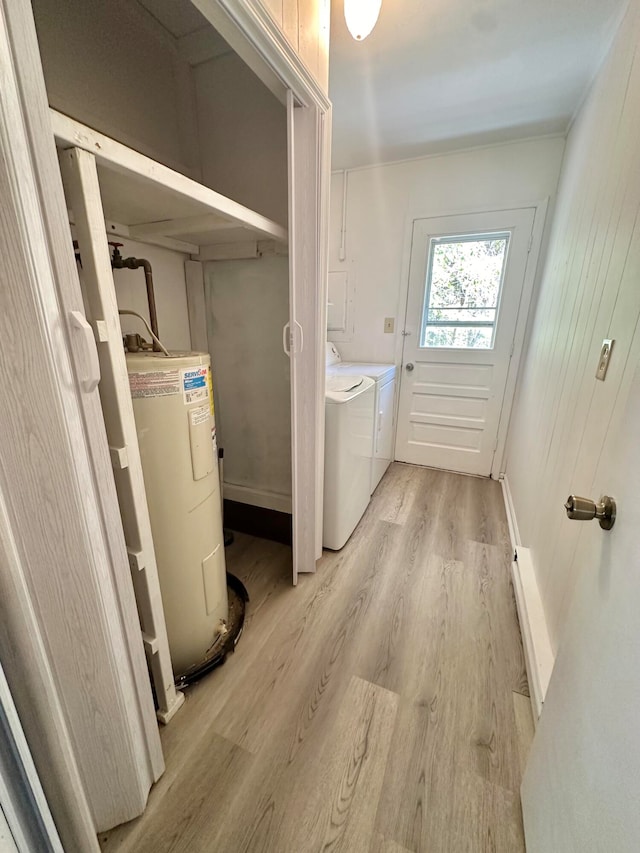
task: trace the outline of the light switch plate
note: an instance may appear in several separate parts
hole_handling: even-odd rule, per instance
[[[393,333],[395,326],[395,318],[391,317],[387,317],[384,321],[384,333]]]
[[[602,345],[599,357],[598,366],[595,375],[597,379],[604,381],[607,371],[610,359],[612,348],[614,343],[614,339],[604,339]]]

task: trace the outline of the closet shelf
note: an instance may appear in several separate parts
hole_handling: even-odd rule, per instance
[[[50,108],[52,128],[57,147],[63,149],[80,148],[95,154],[107,231],[111,234],[170,247],[196,255],[200,254],[201,247],[265,241],[287,244],[288,234],[285,228],[250,209],[55,110]]]

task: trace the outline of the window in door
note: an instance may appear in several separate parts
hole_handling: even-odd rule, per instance
[[[443,236],[430,239],[420,343],[420,347],[474,349],[492,349],[495,338],[496,324],[510,236],[509,232]]]

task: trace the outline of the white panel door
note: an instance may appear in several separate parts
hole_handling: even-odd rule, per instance
[[[404,338],[396,447],[396,460],[472,474],[490,475],[502,413],[510,410],[511,401],[504,398],[525,280],[535,209],[529,208],[414,220]]]
[[[603,492],[617,500],[617,519],[611,532],[602,531],[595,521],[565,523],[582,525],[579,549],[599,556],[597,560],[583,560],[583,574],[578,580],[523,781],[522,800],[528,853],[636,853],[640,844],[640,726],[640,622],[637,615],[640,598],[640,443],[640,370],[634,380],[620,430],[610,436],[589,497],[597,500]]]

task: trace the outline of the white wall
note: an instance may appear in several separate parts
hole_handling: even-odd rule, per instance
[[[640,4],[634,0],[609,55],[569,134],[549,248],[529,349],[522,366],[519,389],[512,417],[506,470],[523,545],[530,548],[553,649],[559,645],[577,576],[596,561],[605,542],[595,524],[586,526],[566,519],[562,505],[570,492],[597,499],[604,484],[593,479],[603,447],[624,406],[632,373],[639,358],[640,340],[635,330],[640,314],[640,172],[638,154],[640,131],[640,64],[635,56],[640,38]],[[594,377],[603,338],[616,339],[606,381],[600,382]]]
[[[188,256],[178,252],[133,241],[114,238],[123,243],[120,250],[123,257],[147,258],[152,266],[160,338],[169,350],[189,351],[191,347],[186,292],[184,263]],[[149,323],[149,316],[144,273],[142,269],[134,270],[113,270],[118,308],[133,310],[143,315]],[[137,332],[149,341],[149,336],[141,322],[135,317],[121,316],[122,333]]]
[[[329,38],[330,0],[264,0],[264,4],[275,21],[282,30],[290,43],[319,83],[324,91],[328,91],[329,75],[328,71],[329,53]]]
[[[353,311],[349,321],[350,333],[329,336],[338,342],[343,356],[351,360],[392,362],[396,360],[396,338],[401,330],[404,317],[412,219],[446,214],[527,205],[554,196],[564,148],[564,139],[549,137],[350,171],[348,175],[346,261],[339,261],[343,176],[341,172],[332,176],[330,231],[330,271],[347,270]],[[384,317],[395,317],[395,334],[384,334]]]
[[[218,441],[225,451],[224,462],[225,497],[281,511],[291,511],[291,440],[290,363],[282,348],[282,328],[289,318],[288,258],[273,256],[255,260],[212,262],[205,264],[205,286],[209,343],[212,360]]]
[[[175,41],[139,4],[125,0],[63,0],[32,0],[49,102],[51,106],[171,167],[197,178],[199,171],[195,114],[195,96],[189,65],[179,57]]]
[[[202,159],[202,179],[205,184],[281,224],[286,225],[288,205],[287,142],[287,116],[285,108],[236,54],[229,53],[197,66],[194,70],[194,77],[199,119],[199,143]]]

